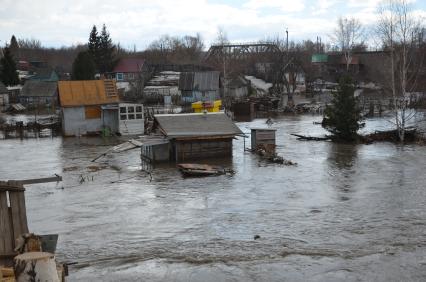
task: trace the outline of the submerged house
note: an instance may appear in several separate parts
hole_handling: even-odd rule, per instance
[[[20,103],[24,105],[56,105],[58,101],[58,86],[57,82],[51,81],[26,81],[21,91],[19,98]]]
[[[118,106],[119,102],[118,93],[114,80],[89,80],[87,81],[59,81],[58,86],[60,104],[62,108],[62,127],[64,136],[79,136],[99,133],[103,131],[113,132],[117,132],[119,127]]]
[[[244,134],[232,121],[226,114],[221,112],[217,113],[166,114],[154,116],[154,127],[169,143],[165,144],[164,140],[158,143],[150,144],[151,148],[142,148],[142,157],[144,157],[144,152],[153,152],[157,146],[163,151],[168,149],[168,156],[167,160],[181,162],[189,160],[210,158],[215,157],[232,157],[232,141],[236,136]],[[165,161],[163,154],[161,160],[156,159],[151,156],[151,162],[160,161]]]
[[[202,72],[184,72],[180,73],[179,85],[179,89],[181,92],[182,97],[182,101],[189,103],[200,101],[204,102],[207,101],[214,101],[220,99],[220,72],[216,71],[206,71]]]

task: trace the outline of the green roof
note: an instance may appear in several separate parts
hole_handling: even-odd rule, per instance
[[[312,58],[311,62],[314,63],[324,63],[328,62],[328,55],[326,54],[315,54],[311,56],[313,57]]]

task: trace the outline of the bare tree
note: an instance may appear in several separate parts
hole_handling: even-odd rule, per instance
[[[421,19],[414,15],[407,0],[385,0],[380,7],[380,17],[377,31],[382,41],[385,48],[389,50],[390,56],[391,66],[387,76],[388,80],[390,79],[390,84],[388,87],[392,95],[393,108],[396,127],[400,141],[404,143],[406,125],[408,120],[414,117],[415,112],[409,110],[409,96],[415,86],[419,70],[421,68],[423,59],[419,58],[419,50],[417,41],[422,25]]]
[[[363,42],[364,31],[360,21],[354,18],[344,18],[340,17],[337,22],[337,26],[332,37],[333,41],[339,46],[341,51],[344,53],[346,65],[346,69],[348,72],[352,58],[353,48]]]
[[[196,36],[191,36],[187,35],[182,37],[172,37],[168,35],[164,35],[150,44],[148,50],[147,55],[152,58],[152,55],[157,55],[164,60],[164,57],[168,62],[177,63],[199,63],[201,59],[204,48],[204,43],[202,38],[200,34],[196,34]]]
[[[217,30],[217,36],[214,43],[218,45],[222,45],[229,44],[229,42],[226,31],[224,29],[222,26],[219,26]]]

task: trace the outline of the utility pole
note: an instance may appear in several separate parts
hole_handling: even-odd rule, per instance
[[[286,28],[286,48],[287,54],[289,50],[288,35],[288,28]]]

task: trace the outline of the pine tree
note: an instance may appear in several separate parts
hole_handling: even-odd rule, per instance
[[[362,127],[361,120],[362,120],[360,107],[358,106],[358,102],[354,95],[354,88],[351,78],[346,76],[340,79],[339,85],[337,93],[333,93],[333,98],[330,105],[327,105],[324,114],[322,125],[326,130],[332,133],[335,140],[348,141],[354,141],[357,137],[357,131]]]
[[[112,71],[114,56],[114,46],[112,43],[109,32],[107,32],[105,24],[104,23],[101,33],[99,42],[100,44],[100,62],[99,69],[101,73],[109,72]]]
[[[97,31],[96,25],[94,25],[91,32],[89,36],[89,40],[88,44],[89,52],[92,56],[97,68],[98,69],[99,69],[100,63],[100,38]]]
[[[4,57],[0,59],[0,80],[7,86],[11,86],[19,84],[19,79],[15,62],[9,48],[6,46],[3,50]]]
[[[95,78],[95,74],[96,66],[93,57],[90,53],[89,51],[82,51],[84,52],[79,52],[76,58],[73,63],[72,68],[72,77],[71,75],[72,80],[92,80]]]
[[[13,56],[17,56],[20,57],[18,56],[19,46],[16,38],[13,34],[10,41],[10,45],[9,47],[11,52]]]

